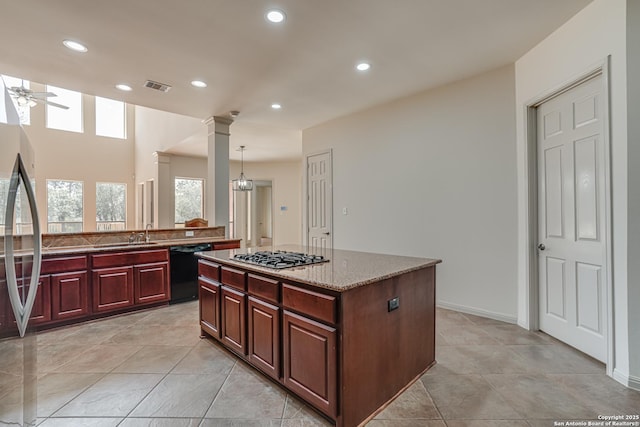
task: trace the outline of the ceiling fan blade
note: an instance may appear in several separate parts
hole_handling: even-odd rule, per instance
[[[32,98],[34,101],[60,108],[67,110],[69,109],[69,107],[64,105],[48,101],[48,100],[36,98]]]
[[[36,97],[54,97],[58,96],[54,93],[50,92],[31,92],[30,95]]]

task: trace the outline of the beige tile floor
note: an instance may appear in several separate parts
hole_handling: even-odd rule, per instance
[[[199,340],[198,303],[185,303],[44,332],[38,335],[38,421],[41,426],[119,426],[128,427],[151,426],[271,426],[294,427],[331,425],[306,406],[209,340]],[[437,309],[437,365],[366,425],[370,427],[448,426],[453,427],[513,426],[551,426],[555,420],[594,420],[599,415],[640,414],[640,392],[629,390],[604,375],[603,365],[542,333],[530,333],[516,326],[443,309]],[[21,362],[15,339],[0,341],[0,359],[8,362],[0,371],[0,420],[10,419],[17,410],[19,387],[17,373]]]

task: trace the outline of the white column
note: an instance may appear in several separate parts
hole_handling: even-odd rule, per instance
[[[149,199],[148,198],[149,209],[153,210],[154,227],[161,228],[175,228],[174,184],[171,173],[171,155],[160,152],[154,152],[155,163],[157,167],[157,182],[147,184],[146,189]]]
[[[205,121],[208,127],[208,163],[206,201],[206,216],[210,226],[224,226],[226,235],[228,238],[229,214],[229,148],[230,126],[233,122],[232,118],[224,117],[214,116]]]

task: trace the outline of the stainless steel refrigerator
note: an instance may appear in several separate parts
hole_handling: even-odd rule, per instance
[[[36,424],[37,368],[37,345],[35,331],[29,321],[38,288],[41,260],[41,235],[34,191],[34,152],[20,123],[17,111],[1,77],[0,80],[0,425],[14,425],[27,426]]]

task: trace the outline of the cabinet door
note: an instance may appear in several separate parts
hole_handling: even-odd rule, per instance
[[[246,355],[246,327],[245,323],[246,315],[245,303],[246,297],[244,293],[239,292],[223,286],[221,288],[221,340],[230,349],[242,355]]]
[[[12,310],[11,305],[9,301],[8,291],[6,281],[7,280],[3,280],[4,274],[3,267],[3,263],[0,263],[0,336],[2,336],[2,332],[9,328]]]
[[[336,329],[284,310],[283,316],[283,339],[284,385],[331,417],[335,417],[337,412],[337,376],[336,365],[337,361],[336,342]]]
[[[134,302],[133,271],[133,267],[118,267],[92,270],[93,286],[93,308],[94,312],[106,312],[132,306]]]
[[[279,308],[249,296],[248,303],[248,352],[251,363],[275,379],[280,379],[280,335]]]
[[[155,302],[169,301],[170,297],[169,281],[168,276],[168,262],[153,263],[134,266],[135,282],[135,304],[143,304]]]
[[[210,335],[217,339],[220,339],[220,285],[211,281],[200,279],[199,282],[199,297],[200,319],[201,329]]]
[[[29,324],[34,325],[42,324],[51,321],[51,298],[50,277],[47,275],[39,277],[38,288],[31,314]],[[7,323],[9,328],[15,328],[15,318],[11,304],[7,294],[6,298],[2,307],[6,313],[6,317],[2,324]],[[28,295],[29,285],[25,287],[23,279],[17,279],[19,294]],[[0,292],[4,291],[7,292],[5,283],[0,286]],[[27,279],[28,283],[31,280]],[[0,329],[3,327],[0,324]]]
[[[87,271],[78,272],[60,273],[51,275],[52,309],[52,319],[56,320],[79,317],[89,314],[88,288],[87,281]]]

